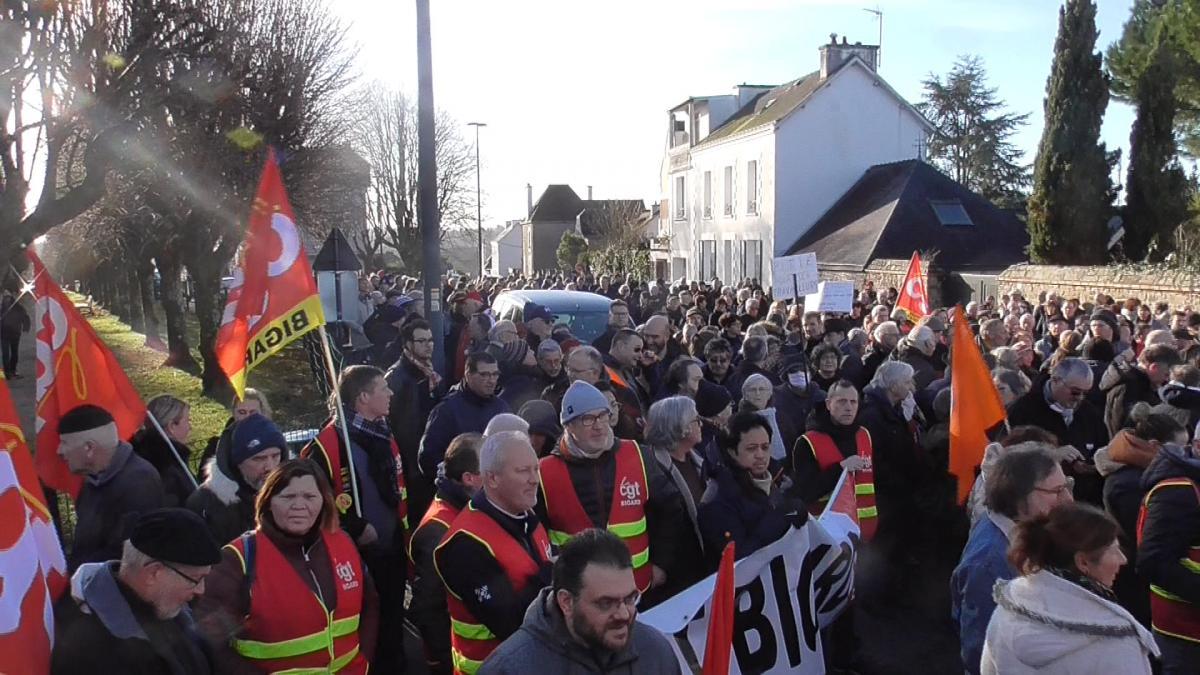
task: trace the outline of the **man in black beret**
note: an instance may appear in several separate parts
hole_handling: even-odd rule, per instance
[[[147,460],[133,452],[129,444],[120,441],[113,417],[105,409],[92,405],[83,405],[72,409],[60,417],[58,428],[60,440],[57,452],[72,473],[84,476],[83,486],[75,502],[76,524],[73,543],[68,560],[72,572],[84,563],[111,560],[120,557],[122,542],[128,537],[129,529],[138,515],[163,506],[163,491],[159,473]]]
[[[203,675],[213,672],[208,654],[195,629],[188,603],[204,591],[204,582],[213,565],[221,561],[220,550],[201,518],[184,508],[150,510],[137,520],[122,547],[120,559],[84,564],[72,575],[70,593],[55,606],[56,631],[51,672],[61,675],[103,672],[148,674]]]

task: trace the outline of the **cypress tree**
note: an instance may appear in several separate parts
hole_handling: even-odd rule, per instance
[[[1029,254],[1034,262],[1068,264],[1102,263],[1105,259],[1107,238],[1106,224],[1110,214],[1113,194],[1105,145],[1099,141],[1102,120],[1108,101],[1108,80],[1102,70],[1102,57],[1095,49],[1097,34],[1095,21],[1096,7],[1092,0],[1067,0],[1060,13],[1053,66],[1047,82],[1047,96],[1044,104],[1045,124],[1035,164],[1033,192],[1028,205]]]
[[[1174,126],[1177,104],[1175,90],[1177,79],[1174,47],[1165,31],[1161,31],[1146,68],[1138,78],[1136,96],[1137,112],[1131,135],[1130,161],[1126,193],[1124,250],[1129,258],[1136,260],[1147,258],[1153,261],[1162,260],[1173,248],[1174,231],[1188,216],[1188,182],[1178,160]]]

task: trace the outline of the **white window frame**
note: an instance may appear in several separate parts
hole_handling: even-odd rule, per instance
[[[676,200],[674,211],[674,220],[679,221],[687,220],[686,196],[686,177],[682,175],[674,177],[674,188]]]
[[[710,219],[713,217],[712,200],[712,171],[703,171],[703,202],[702,215],[704,219]]]
[[[747,160],[747,172],[746,176],[747,190],[747,202],[746,213],[750,215],[758,215],[758,184],[759,180],[758,159]]]
[[[734,171],[734,165],[729,165],[724,168],[723,174],[724,182],[724,216],[731,217],[735,214],[734,203],[735,188]]]

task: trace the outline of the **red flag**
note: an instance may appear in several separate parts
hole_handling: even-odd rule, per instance
[[[735,599],[735,588],[734,567],[735,549],[734,542],[730,541],[724,549],[718,571],[713,594],[702,668],[702,675],[727,675],[729,671],[734,625]]]
[[[250,370],[297,338],[325,323],[321,302],[273,151],[268,157],[251,211],[242,253],[242,261],[229,294],[215,348],[219,364],[240,397],[244,394],[246,377]]]
[[[909,265],[904,282],[898,296],[896,307],[905,311],[913,322],[931,314],[921,262],[918,253],[914,252]]]
[[[27,673],[40,675],[49,673],[53,633],[53,604],[67,586],[66,564],[60,544],[6,383],[0,378],[0,673]]]
[[[975,476],[975,470],[981,463],[988,440],[986,432],[1006,419],[1006,412],[991,375],[973,338],[964,313],[960,306],[955,312],[952,321],[951,369],[951,403],[949,469],[958,478],[958,499],[963,503],[969,495]]]
[[[856,483],[854,474],[845,470],[835,486],[820,518],[825,518],[831,514],[841,514],[849,518],[861,529],[861,523],[858,513],[858,502],[856,496]]]
[[[76,496],[81,486],[81,477],[70,474],[65,463],[57,454],[59,439],[57,427],[61,415],[80,405],[91,404],[105,409],[114,417],[121,438],[129,438],[144,422],[145,406],[115,357],[51,277],[41,261],[31,249],[26,252],[34,267],[34,294],[36,298],[37,381],[36,386],[36,464],[38,475],[47,486]]]

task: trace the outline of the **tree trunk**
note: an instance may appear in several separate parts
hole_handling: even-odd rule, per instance
[[[142,308],[142,299],[140,293],[140,285],[136,264],[125,264],[125,275],[123,281],[123,286],[127,300],[128,323],[135,332],[145,333],[146,328]]]
[[[205,395],[220,401],[229,401],[233,394],[233,389],[228,379],[218,364],[215,351],[215,343],[224,308],[221,303],[221,279],[220,266],[211,265],[216,256],[212,259],[198,262],[188,267],[194,286],[197,319],[199,323],[200,339],[199,347],[203,363],[202,382],[202,390]]]
[[[136,269],[137,283],[145,329],[144,332],[148,337],[162,339],[159,330],[159,321],[155,307],[154,280],[154,267],[151,260],[147,259],[143,262],[139,262]]]
[[[160,256],[157,260],[161,277],[162,299],[167,331],[168,357],[165,365],[171,366],[192,374],[199,374],[200,370],[199,365],[190,352],[187,337],[182,284],[180,278],[181,264],[170,256]]]

